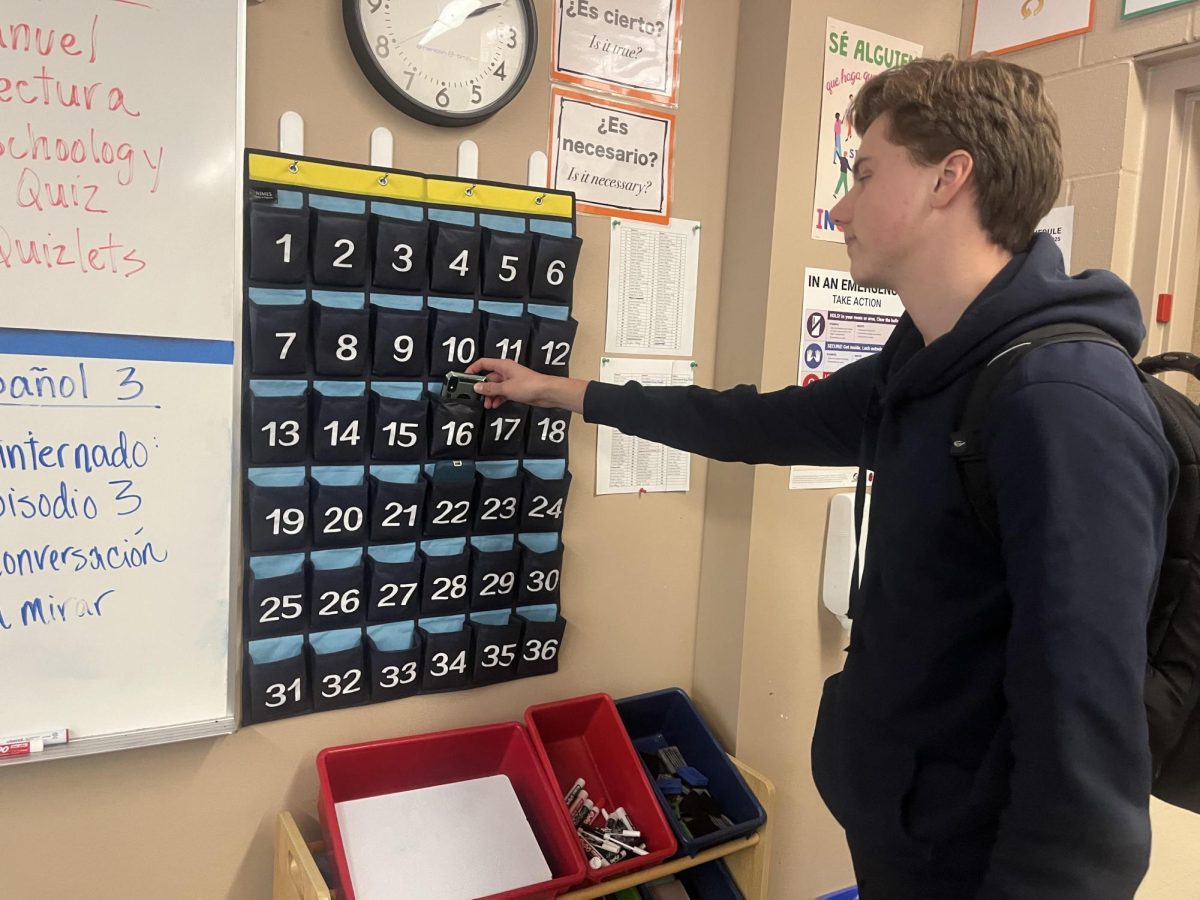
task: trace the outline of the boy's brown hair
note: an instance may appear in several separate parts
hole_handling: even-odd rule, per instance
[[[966,150],[974,160],[972,183],[982,227],[996,244],[1014,253],[1026,248],[1039,221],[1048,213],[1058,195],[1062,179],[1061,142],[1057,116],[1046,97],[1039,73],[988,56],[962,60],[947,56],[939,60],[921,59],[881,73],[867,82],[854,100],[851,118],[854,129],[863,135],[880,116],[888,115],[889,141],[907,148],[917,164],[934,165],[956,150]]]

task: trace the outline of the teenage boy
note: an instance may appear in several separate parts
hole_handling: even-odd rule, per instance
[[[745,384],[726,391],[610,385],[538,375],[507,361],[479,360],[471,370],[491,373],[478,389],[490,407],[507,400],[580,411],[586,420],[721,460],[777,464],[858,465],[875,470],[868,549],[845,668],[826,683],[812,748],[813,779],[847,836],[862,895],[866,899],[1129,900],[1148,865],[1150,760],[1143,695],[1147,616],[1164,548],[1165,520],[1177,469],[1159,418],[1125,353],[1098,342],[1052,343],[1024,356],[993,396],[983,437],[1001,534],[994,538],[973,513],[948,447],[968,392],[979,370],[1016,338],[1045,324],[1080,323],[1101,327],[1134,354],[1145,336],[1139,304],[1126,285],[1104,270],[1068,277],[1054,241],[1033,231],[1059,194],[1062,170],[1059,125],[1036,73],[996,59],[919,60],[872,78],[854,100],[852,121],[863,139],[854,163],[855,184],[831,212],[845,235],[851,273],[858,284],[897,291],[907,311],[882,351],[811,385],[761,394]]]

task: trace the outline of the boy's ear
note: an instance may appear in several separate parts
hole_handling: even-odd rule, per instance
[[[932,202],[935,208],[945,208],[964,189],[973,171],[973,159],[967,151],[959,149],[951,152],[940,164],[938,170],[938,178],[933,191]]]

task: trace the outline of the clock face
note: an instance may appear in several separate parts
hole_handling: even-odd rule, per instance
[[[361,68],[375,87],[392,105],[423,121],[440,125],[469,125],[491,116],[515,97],[528,78],[537,47],[537,25],[532,0],[343,0],[344,19],[350,45]]]

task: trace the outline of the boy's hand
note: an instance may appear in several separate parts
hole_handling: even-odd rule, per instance
[[[486,358],[477,360],[466,369],[468,374],[487,373],[488,380],[475,386],[475,393],[482,395],[485,409],[495,409],[510,400],[536,407],[555,407],[581,413],[587,382],[579,380],[537,373],[511,360]]]

